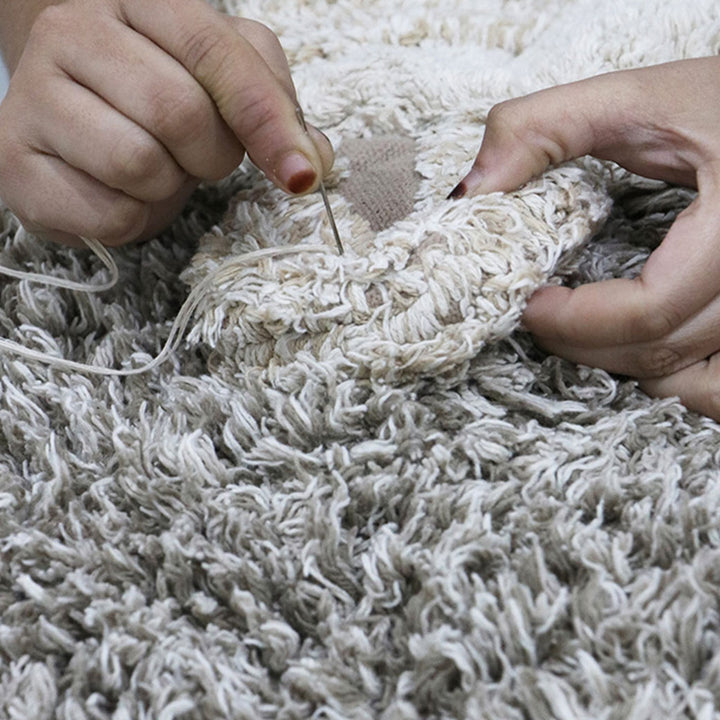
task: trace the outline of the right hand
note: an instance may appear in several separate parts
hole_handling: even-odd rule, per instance
[[[656,397],[678,396],[687,407],[720,421],[720,167],[720,56],[709,56],[607,74],[547,89],[502,103],[491,111],[482,145],[472,168],[451,195],[512,191],[550,166],[587,154],[616,162],[634,173],[698,189],[698,196],[676,219],[661,244],[650,255],[638,277],[610,279],[569,288],[557,286],[543,287],[530,298],[522,322],[544,349],[572,361],[637,378],[643,390]]]
[[[201,180],[217,180],[229,174],[246,154],[276,185],[293,194],[313,190],[334,160],[328,139],[312,127],[308,137],[296,117],[297,101],[286,58],[275,35],[258,22],[225,16],[199,0],[67,0],[39,11],[12,75],[7,96],[0,105],[0,196],[29,232],[75,246],[80,236],[93,237],[110,246],[153,237],[171,222]]]

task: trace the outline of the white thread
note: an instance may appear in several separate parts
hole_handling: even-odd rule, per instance
[[[107,376],[130,376],[148,372],[164,362],[179,345],[187,326],[204,295],[216,281],[229,279],[229,273],[265,258],[276,258],[300,252],[328,252],[325,245],[287,246],[285,247],[267,248],[251,252],[239,257],[232,257],[220,265],[215,272],[205,278],[193,288],[181,307],[171,327],[169,335],[158,355],[149,362],[137,368],[106,368],[52,356],[44,352],[33,350],[13,341],[0,338],[0,350],[43,363],[63,370]],[[0,267],[0,273],[11,277],[82,292],[95,293],[110,289],[117,283],[119,276],[117,265],[107,249],[98,240],[82,237],[84,242],[109,270],[110,278],[106,283],[85,284],[44,275]]]
[[[64,288],[75,291],[91,293],[102,292],[110,289],[117,283],[119,276],[117,265],[105,247],[98,240],[87,238],[81,238],[110,272],[110,279],[104,283],[94,284],[85,284],[45,275],[17,270],[0,266],[0,273],[13,278],[46,285]]]

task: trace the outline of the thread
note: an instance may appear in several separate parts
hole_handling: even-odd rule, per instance
[[[205,294],[215,283],[228,281],[239,270],[265,258],[277,258],[301,252],[306,253],[328,252],[325,245],[304,245],[267,248],[251,252],[239,257],[231,257],[194,287],[182,305],[171,327],[167,340],[158,354],[152,360],[136,368],[109,368],[53,356],[41,351],[34,350],[14,341],[0,337],[0,350],[48,365],[60,370],[105,376],[128,376],[146,373],[163,363],[179,345],[190,321]],[[95,284],[81,283],[51,276],[0,267],[0,273],[13,278],[46,285],[60,287],[76,292],[95,293],[106,291],[115,286],[119,278],[117,264],[107,249],[96,239],[82,237],[83,242],[108,269],[110,276],[106,282]]]
[[[97,239],[81,238],[90,249],[100,260],[110,272],[110,279],[103,283],[95,284],[81,283],[51,276],[17,270],[0,266],[0,274],[10,277],[35,283],[64,288],[73,291],[91,293],[98,293],[111,289],[118,282],[119,276],[117,265],[107,249]]]

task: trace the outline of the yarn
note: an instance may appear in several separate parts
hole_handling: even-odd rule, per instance
[[[128,376],[146,373],[163,363],[178,346],[194,312],[213,284],[226,282],[229,276],[233,276],[242,268],[268,257],[278,258],[301,251],[305,253],[328,252],[325,246],[306,246],[301,248],[288,247],[257,251],[238,258],[231,258],[219,266],[214,273],[195,286],[181,307],[171,327],[168,337],[160,352],[150,361],[136,368],[110,368],[69,360],[38,351],[8,339],[0,338],[0,350],[67,371],[106,376]],[[83,241],[110,271],[109,281],[97,284],[86,284],[46,275],[0,267],[0,273],[15,278],[46,285],[60,287],[78,292],[97,293],[110,289],[115,286],[119,278],[117,265],[107,249],[96,239],[82,237]]]
[[[86,283],[76,282],[43,274],[16,270],[11,268],[0,266],[0,274],[10,277],[48,286],[59,287],[78,292],[99,293],[110,289],[115,286],[119,278],[117,265],[108,251],[99,241],[89,238],[81,238],[91,251],[96,255],[109,271],[110,275],[109,279],[103,283]],[[21,228],[18,232],[22,236],[26,232]]]
[[[219,372],[221,367],[286,365],[303,352],[351,376],[370,376],[392,384],[431,376],[437,381],[461,377],[466,363],[488,343],[510,335],[517,326],[526,299],[553,274],[562,256],[585,242],[606,217],[611,203],[606,189],[613,173],[599,162],[587,160],[557,168],[517,192],[452,202],[445,199],[446,191],[424,184],[412,213],[378,233],[354,208],[363,204],[384,214],[385,197],[372,183],[352,182],[353,165],[340,155],[336,177],[327,183],[341,235],[352,252],[345,258],[326,252],[308,263],[301,254],[287,255],[279,262],[238,266],[236,274],[215,275],[216,268],[234,255],[239,257],[253,246],[270,248],[326,238],[321,202],[317,197],[287,198],[273,188],[261,193],[252,188],[240,192],[225,222],[231,233],[219,228],[205,236],[192,263],[182,277],[193,286],[213,276],[197,306],[197,321],[187,336],[190,344],[203,343],[212,349],[212,367]],[[451,143],[420,147],[415,161],[419,166],[446,153],[459,153]],[[345,195],[346,184],[351,183],[351,201]]]

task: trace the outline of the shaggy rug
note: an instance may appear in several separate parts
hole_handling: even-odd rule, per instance
[[[199,298],[189,332],[167,361],[145,374],[107,378],[55,368],[6,353],[0,354],[0,718],[18,720],[372,719],[601,720],[720,717],[720,431],[673,400],[651,401],[633,382],[545,356],[516,328],[524,302],[545,281],[575,283],[636,272],[693,193],[635,177],[590,159],[556,168],[515,193],[448,202],[444,198],[476,155],[488,110],[499,100],[600,72],[719,52],[720,26],[716,0],[446,0],[226,0],[224,10],[263,20],[282,37],[308,119],[328,132],[339,154],[327,186],[348,253],[336,255],[320,197],[286,198],[247,163],[222,184],[201,188],[174,227],[156,241],[115,252],[121,281],[110,291],[90,295],[8,279],[0,288],[0,330],[5,337],[59,357],[104,367],[140,367],[159,352],[189,291]],[[25,234],[5,211],[0,262],[7,267],[98,283],[107,274],[98,257],[48,246]]]

